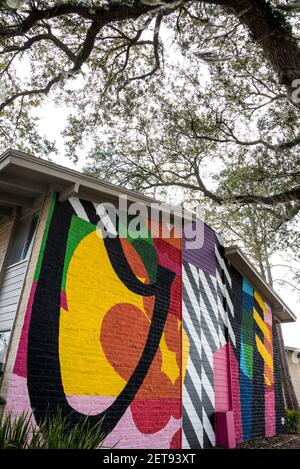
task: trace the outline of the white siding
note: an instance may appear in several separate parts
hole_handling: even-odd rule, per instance
[[[0,289],[0,331],[4,331],[12,329],[13,324],[17,310],[27,268],[28,260],[25,260],[7,268],[6,268],[3,279]]]

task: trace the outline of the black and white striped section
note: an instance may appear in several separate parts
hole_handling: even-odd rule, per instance
[[[202,405],[203,427],[203,447],[207,448],[215,446],[215,432],[214,428],[215,414],[214,370],[214,353],[220,348],[219,327],[219,315],[217,297],[217,285],[216,278],[199,269],[200,310],[201,312],[201,330],[202,358],[201,370],[202,392]]]
[[[94,203],[80,199],[75,197],[70,197],[69,201],[78,217],[93,224],[98,227],[100,234],[103,230],[115,237],[117,234],[116,228],[108,213],[105,210],[104,205]],[[99,223],[101,220],[101,224]],[[117,208],[116,211],[117,214]]]
[[[223,337],[224,337],[227,343],[229,339],[235,348],[236,346],[236,339],[234,331],[232,327],[232,320],[234,317],[234,307],[229,292],[232,288],[232,282],[226,260],[224,258],[224,249],[222,245],[215,245],[215,250],[217,266],[216,271],[217,288],[218,304],[219,314],[222,321],[222,327],[220,321],[220,338],[221,346],[225,344]]]
[[[183,449],[194,449],[203,448],[202,398],[202,388],[201,375],[202,361],[200,305],[199,280],[198,269],[184,260],[182,273],[183,295],[183,327],[189,339],[189,352],[183,387],[183,421],[182,444]]]

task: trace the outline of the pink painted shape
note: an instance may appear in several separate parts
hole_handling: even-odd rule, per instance
[[[231,344],[229,344],[228,347],[230,360],[231,380],[232,404],[234,415],[234,420],[236,441],[239,442],[243,441],[242,419],[241,408],[240,390],[239,367],[234,351]]]
[[[14,367],[13,372],[18,375],[23,377],[27,377],[27,354],[28,338],[28,334],[33,304],[36,290],[37,286],[37,282],[33,282],[27,307],[20,340]]]
[[[231,403],[230,394],[230,382],[228,360],[228,344],[226,344],[216,352],[213,354],[214,374],[215,405],[215,411],[226,411],[230,410]]]
[[[234,422],[234,415],[233,411],[228,411],[224,412],[216,412],[216,445],[221,448],[232,449],[236,447],[235,425]]]
[[[169,448],[174,435],[182,426],[182,419],[177,419],[171,418],[165,428],[154,434],[144,434],[139,431],[135,425],[132,416],[130,408],[129,408],[113,431],[109,434],[104,443],[104,446],[112,447],[116,445],[116,449],[165,449]],[[67,396],[68,401],[73,408],[80,412],[87,414],[94,415],[106,409],[116,399],[109,397],[79,396]]]
[[[61,300],[61,306],[64,310],[68,311],[68,305],[67,301],[66,292],[62,291],[61,292],[60,296]]]
[[[274,390],[270,390],[272,391],[266,391],[265,396],[265,432],[267,437],[271,437],[275,435],[276,433],[275,412],[275,394]]]
[[[264,322],[270,325],[271,327],[272,325],[272,313],[271,309],[267,306],[266,305],[266,309],[264,313]]]
[[[27,378],[13,374],[10,381],[9,385],[8,394],[6,400],[6,405],[5,410],[11,412],[14,416],[24,411],[31,411],[31,405],[28,392],[27,385]]]

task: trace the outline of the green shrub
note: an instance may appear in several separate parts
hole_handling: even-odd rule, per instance
[[[287,421],[287,428],[289,433],[300,433],[300,412],[294,410],[286,409]]]
[[[40,430],[47,442],[47,449],[96,449],[100,447],[105,437],[101,430],[101,422],[100,422],[93,426],[88,423],[88,415],[83,422],[78,424],[73,427],[69,428],[68,418],[63,416],[59,409],[55,417],[46,418],[45,422],[40,426]]]
[[[18,417],[14,417],[8,413],[3,413],[0,420],[0,449],[26,449],[30,447],[30,441],[32,441],[34,445],[39,447],[40,445],[38,441],[41,439],[41,435],[38,434],[33,427],[31,421],[31,415],[27,413],[21,413]]]
[[[100,447],[104,439],[104,435],[101,431],[101,422],[93,426],[88,423],[88,416],[83,422],[72,427],[69,427],[68,418],[63,416],[60,410],[54,417],[47,417],[38,429],[34,426],[32,419],[32,414],[24,412],[16,417],[9,413],[3,414],[0,418],[0,449],[96,449]]]

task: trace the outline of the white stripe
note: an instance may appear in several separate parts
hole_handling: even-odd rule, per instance
[[[230,297],[228,292],[226,288],[226,290],[225,295],[228,307],[229,307],[230,312],[232,316],[233,318],[235,314],[234,313],[234,309],[233,304]]]
[[[224,309],[223,304],[220,298],[218,296],[218,309],[221,317],[225,326],[227,327],[227,315]]]
[[[228,321],[228,329],[229,335],[234,346],[235,348],[236,346],[236,340],[234,332],[231,325],[230,321]]]
[[[202,311],[202,321],[205,321],[205,323],[213,338],[217,349],[219,348],[219,338],[218,333],[213,322],[209,316],[209,315]],[[201,326],[201,329],[204,336],[203,326]],[[202,336],[201,334],[201,338],[202,340]]]
[[[190,446],[186,437],[185,430],[184,426],[183,428],[182,437],[182,449],[190,449]]]
[[[183,394],[183,398],[185,403],[184,407],[193,427],[198,441],[201,448],[203,447],[203,426],[201,421],[196,411],[192,401],[185,386],[184,385]]]
[[[200,401],[202,400],[202,384],[199,375],[196,370],[194,365],[191,359],[191,357],[189,357],[188,365],[187,369],[189,373],[191,379],[198,393]],[[200,372],[201,370],[201,366],[200,362],[199,364]]]
[[[224,261],[221,256],[217,247],[216,245],[215,248],[215,253],[218,261],[221,267],[224,272],[228,282],[230,286],[231,288],[232,286],[232,281],[226,266]]]
[[[90,222],[90,221],[79,199],[74,197],[70,197],[69,200],[69,201],[74,209],[78,217],[87,221]]]
[[[214,390],[205,372],[205,370],[203,366],[202,367],[202,380],[203,386],[210,400],[213,407],[214,409],[215,407],[215,395]]]
[[[186,316],[185,318],[184,316],[184,325],[188,331],[191,337],[195,339],[196,340],[200,341],[199,335],[195,329],[194,325],[186,307],[186,306],[183,302],[183,309]],[[201,330],[199,330],[200,336],[201,338]]]
[[[227,342],[224,335],[220,325],[219,326],[219,335],[220,347],[223,347]]]
[[[118,233],[117,232],[115,227],[110,217],[105,208],[102,204],[99,204],[97,207],[97,213],[100,218],[103,225],[106,230],[109,234],[111,234],[116,237]],[[100,230],[100,225],[98,225],[99,227]]]
[[[207,342],[205,335],[203,333],[202,338],[202,350],[206,351],[202,353],[205,353],[210,365],[212,370],[213,370],[213,354],[210,347]]]
[[[199,273],[200,279],[205,291],[211,307],[217,319],[218,319],[218,309],[217,304],[215,298],[215,294],[211,290],[207,280],[203,272],[199,270]],[[200,295],[203,296],[203,294],[200,290]]]
[[[203,407],[203,426],[208,437],[213,447],[214,445],[215,447],[215,434],[210,422],[208,418],[204,409]]]
[[[224,285],[222,281],[218,270],[216,272],[216,277],[217,283],[219,287],[220,288],[223,295],[224,295],[225,286]]]
[[[186,290],[188,296],[194,308],[196,313],[198,312],[200,314],[200,306],[199,301],[196,297],[194,293],[193,289],[185,269],[183,271],[183,284]],[[197,288],[198,286],[198,282],[196,282]]]

